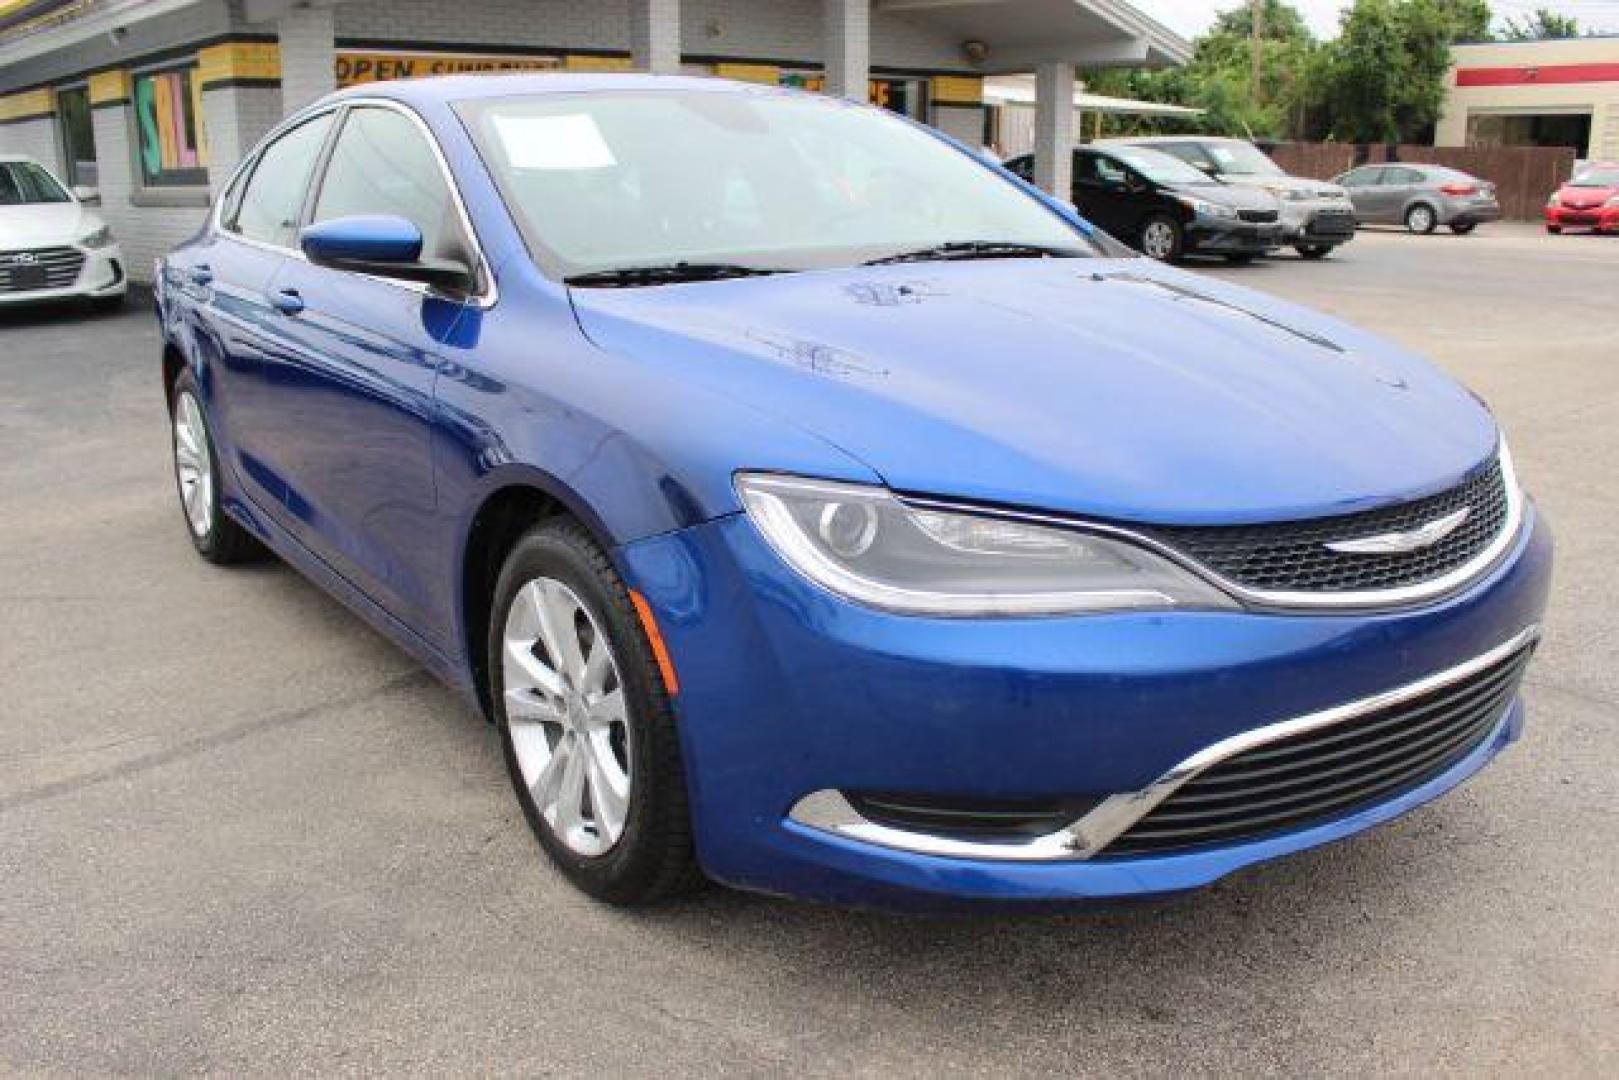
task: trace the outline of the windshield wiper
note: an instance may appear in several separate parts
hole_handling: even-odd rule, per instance
[[[1090,254],[1082,250],[1008,241],[955,241],[868,260],[861,264],[869,266],[909,262],[999,258],[1087,258]]]
[[[564,278],[564,283],[571,286],[598,287],[630,287],[696,281],[708,281],[767,275],[784,272],[774,269],[727,263],[706,263],[678,262],[670,264],[620,267],[577,274]]]

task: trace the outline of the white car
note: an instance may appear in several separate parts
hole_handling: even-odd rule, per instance
[[[37,161],[23,155],[0,155],[0,307],[65,299],[86,298],[103,307],[121,304],[129,286],[122,254],[101,216],[85,206],[84,200],[95,196],[91,189],[69,190]]]

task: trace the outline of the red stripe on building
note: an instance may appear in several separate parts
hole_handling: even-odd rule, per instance
[[[1589,63],[1577,64],[1457,69],[1456,85],[1460,87],[1483,86],[1593,83],[1594,82],[1619,82],[1619,63]]]

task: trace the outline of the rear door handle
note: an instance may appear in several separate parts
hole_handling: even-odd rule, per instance
[[[295,315],[304,310],[305,305],[297,289],[287,288],[278,291],[270,296],[270,303],[279,312],[286,315]]]
[[[193,284],[200,286],[208,286],[213,282],[214,277],[210,267],[206,265],[199,265],[192,268],[190,272],[190,279]]]

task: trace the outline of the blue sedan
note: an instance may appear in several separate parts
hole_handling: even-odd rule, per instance
[[[1302,308],[1130,256],[1058,202],[940,135],[874,108],[792,91],[688,77],[546,75],[454,78],[369,86],[329,96],[273,129],[237,170],[199,234],[160,261],[156,286],[178,490],[190,541],[207,561],[232,564],[273,551],[454,685],[498,727],[516,795],[541,847],[580,889],[613,903],[646,903],[708,878],[759,891],[897,908],[1092,902],[1168,894],[1372,827],[1456,787],[1520,734],[1519,685],[1543,619],[1552,549],[1492,416],[1474,395],[1400,348]]]

